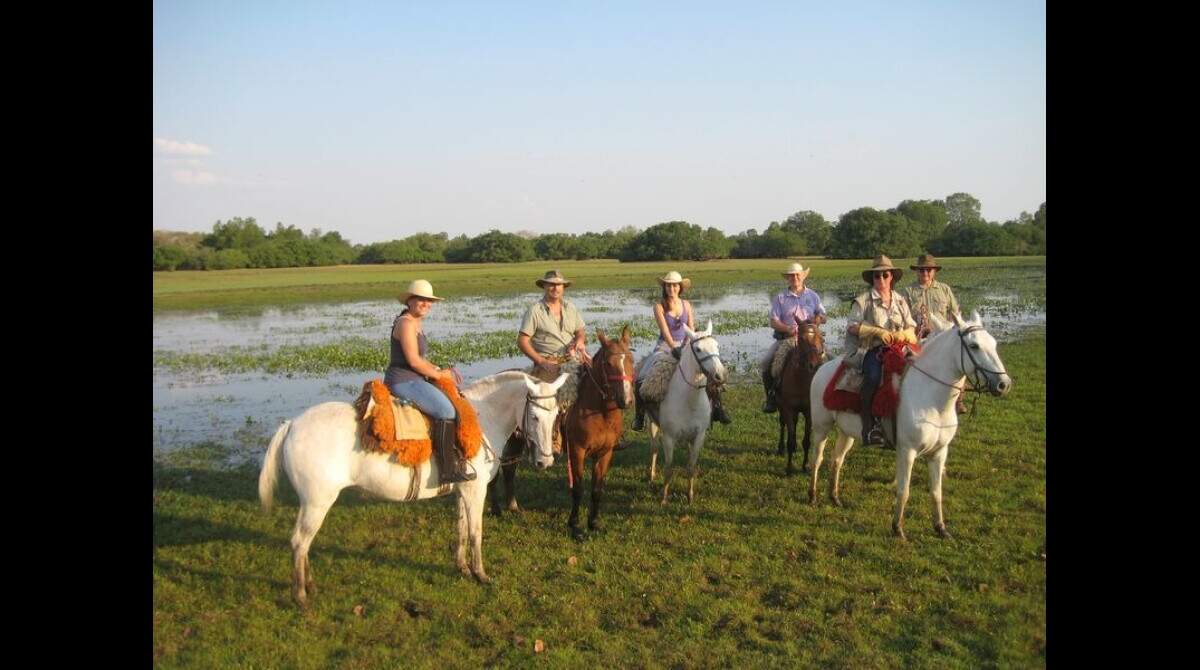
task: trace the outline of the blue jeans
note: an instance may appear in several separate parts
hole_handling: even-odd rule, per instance
[[[405,400],[433,418],[441,420],[450,420],[455,418],[456,414],[454,407],[447,396],[439,389],[427,381],[416,379],[418,380],[402,381],[393,384],[388,388],[396,398]]]
[[[880,382],[882,377],[882,365],[881,354],[885,345],[879,345],[868,350],[864,355],[862,369],[864,380],[863,391],[872,391],[878,388]]]

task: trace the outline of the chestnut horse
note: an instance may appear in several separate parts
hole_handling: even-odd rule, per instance
[[[596,531],[602,528],[597,520],[602,499],[605,479],[613,454],[623,432],[623,411],[633,400],[633,356],[630,346],[630,327],[624,326],[619,340],[608,340],[602,331],[597,330],[597,338],[601,345],[593,359],[592,365],[582,368],[577,399],[563,418],[563,449],[567,456],[568,483],[572,497],[572,508],[568,523],[572,539],[581,540],[585,536],[578,524],[579,509],[583,493],[584,466],[587,458],[593,458],[592,494],[588,515],[588,531]]]
[[[802,471],[808,472],[809,455],[811,444],[812,418],[810,399],[810,387],[813,376],[825,359],[826,352],[824,338],[817,324],[797,319],[796,347],[788,354],[780,372],[778,393],[779,423],[778,455],[784,454],[784,434],[786,428],[787,438],[787,475],[794,475],[793,456],[797,446],[796,434],[799,415],[803,415],[805,423],[802,445],[804,449]]]

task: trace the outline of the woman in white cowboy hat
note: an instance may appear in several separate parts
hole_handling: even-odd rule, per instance
[[[419,279],[412,282],[398,298],[407,308],[394,319],[390,340],[390,356],[384,382],[394,396],[415,406],[433,419],[432,434],[433,450],[438,459],[440,483],[475,480],[476,473],[467,471],[464,456],[457,443],[455,420],[456,412],[448,397],[428,380],[447,380],[457,384],[462,380],[453,368],[439,368],[426,360],[427,340],[423,332],[423,319],[431,310],[433,303],[443,299],[434,295],[432,287],[428,281]]]
[[[766,396],[762,412],[771,413],[777,411],[776,388],[771,373],[771,365],[781,341],[794,336],[798,330],[796,318],[818,324],[826,322],[826,311],[817,292],[805,286],[805,281],[811,270],[794,261],[781,274],[788,280],[788,288],[773,299],[770,314],[770,324],[774,341],[760,362],[760,370]]]
[[[661,288],[661,299],[655,303],[653,311],[660,333],[653,352],[645,357],[635,374],[636,384],[640,383],[650,366],[654,352],[670,353],[678,360],[681,354],[681,347],[685,338],[684,326],[695,330],[693,309],[690,302],[681,298],[682,293],[690,288],[692,282],[676,271],[671,271],[657,279]],[[732,421],[723,408],[718,388],[710,384],[707,388],[712,407],[711,419],[727,424]],[[634,429],[641,431],[644,427],[644,404],[639,400],[636,404]]]
[[[882,348],[895,342],[917,343],[915,331],[916,325],[906,300],[894,287],[904,272],[895,267],[886,255],[876,256],[873,266],[861,273],[864,280],[871,288],[855,298],[851,307],[845,344],[846,362],[861,365],[863,376],[860,417],[862,421],[863,445],[877,445],[882,443],[882,433],[870,410],[872,402],[882,376]]]

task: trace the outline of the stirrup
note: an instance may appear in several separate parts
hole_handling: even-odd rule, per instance
[[[884,444],[884,435],[881,427],[877,422],[868,432],[864,441],[864,446],[875,446]]]

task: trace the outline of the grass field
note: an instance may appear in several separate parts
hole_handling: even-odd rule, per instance
[[[1009,397],[979,399],[976,416],[964,418],[948,459],[944,501],[950,541],[933,533],[925,464],[917,462],[908,512],[906,544],[890,537],[894,452],[856,447],[848,457],[841,490],[846,509],[806,504],[807,475],[783,476],[784,459],[775,455],[776,418],[758,413],[762,390],[752,384],[734,385],[726,398],[735,423],[712,429],[700,460],[697,502],[689,507],[677,476],[670,504],[661,507],[645,476],[649,457],[644,435],[632,432],[634,447],[615,456],[604,511],[605,531],[580,544],[569,540],[565,525],[570,503],[561,464],[541,474],[523,467],[518,474],[522,514],[484,518],[484,559],[494,584],[483,587],[456,572],[448,547],[456,532],[452,498],[408,504],[377,501],[352,490],[344,491],[314,542],[311,561],[318,587],[310,612],[300,613],[290,601],[290,534],[297,503],[284,477],[274,514],[258,509],[255,469],[220,469],[222,445],[206,445],[173,453],[154,465],[154,658],[157,667],[323,668],[426,667],[938,667],[1044,667],[1046,639],[1045,336],[1041,330],[999,349],[1017,384]],[[256,290],[207,272],[213,288],[156,285],[156,298]],[[335,268],[328,274],[391,290],[405,271],[359,275],[360,268]],[[724,271],[771,278],[780,262],[737,262]],[[568,276],[597,281],[607,263],[560,264]],[[478,291],[477,279],[456,284],[426,270],[437,288]],[[545,264],[505,270],[506,282],[529,281]],[[612,265],[643,280],[671,264],[637,267]],[[292,291],[285,280],[263,290]]]
[[[558,268],[575,283],[573,289],[622,288],[654,288],[656,278],[673,269],[692,279],[697,287],[733,284],[757,281],[783,282],[780,274],[790,261],[779,259],[728,259],[702,262],[621,263],[614,260],[572,261],[541,261],[517,264],[364,265],[256,270],[154,272],[153,278],[153,307],[154,311],[205,309],[234,310],[288,304],[392,299],[415,278],[429,279],[440,297],[538,291],[533,282],[549,268]],[[962,277],[976,271],[1045,267],[1045,256],[1031,257],[953,258],[939,260],[947,272]],[[870,265],[868,260],[830,260],[814,258],[803,260],[813,268],[808,283],[817,285],[821,280],[853,276]],[[892,259],[899,266],[907,268],[913,259]],[[907,270],[902,284],[912,280],[912,272]]]

